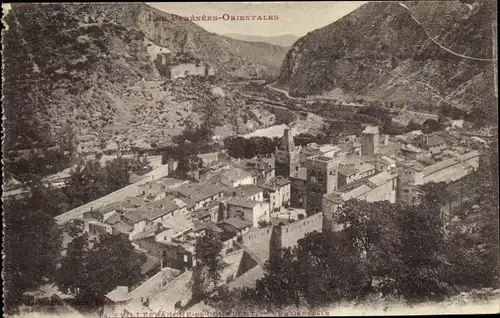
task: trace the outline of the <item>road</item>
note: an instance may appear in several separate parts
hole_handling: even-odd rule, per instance
[[[266,85],[266,87],[272,90],[282,93],[289,98],[293,100],[303,101],[302,102],[323,100],[324,101],[330,101],[333,99],[329,98],[317,96],[314,96],[307,98],[294,97],[290,96],[288,91],[284,89],[277,88],[271,85],[275,85],[277,83],[274,83]],[[364,107],[367,105],[355,103],[343,101],[340,101],[340,106]]]
[[[427,31],[425,27],[415,18],[411,10],[404,4],[400,2],[399,1],[399,5],[407,10],[416,23],[420,25],[430,40],[432,41],[441,48],[446,51],[458,57],[471,60],[478,61],[484,61],[493,62],[496,60],[492,59],[489,59],[473,57],[467,56],[453,51],[444,46],[440,43],[439,43],[432,37],[430,35]]]
[[[285,95],[287,98],[295,100],[307,100],[304,98],[294,97],[290,96],[288,91],[283,89],[278,88],[272,85],[276,85],[277,83],[278,82],[273,82],[275,83],[267,84],[266,87],[270,89],[281,93]]]

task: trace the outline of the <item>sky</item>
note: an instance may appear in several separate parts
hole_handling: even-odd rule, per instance
[[[302,36],[313,30],[320,28],[332,23],[369,1],[331,1],[325,2],[303,1],[299,2],[204,2],[159,2],[146,4],[166,12],[187,17],[193,15],[197,16],[208,15],[212,16],[233,15],[251,16],[266,15],[278,15],[278,20],[264,21],[260,20],[240,21],[193,21],[208,31],[220,34],[236,33],[240,34],[262,36],[276,36],[287,34]]]
[[[279,20],[222,21],[193,21],[208,31],[220,34],[236,33],[245,35],[268,36],[277,36],[285,34],[290,34],[301,37],[309,32],[332,23],[369,1],[329,1],[325,2],[303,1],[301,2],[199,2],[156,2],[147,4],[166,12],[186,17],[194,15],[199,16],[205,15],[216,16],[229,15],[252,16],[277,15]],[[2,4],[4,15],[10,8],[10,4]]]

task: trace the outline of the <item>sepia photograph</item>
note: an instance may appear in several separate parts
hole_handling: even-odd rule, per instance
[[[500,314],[497,0],[419,1],[182,2],[2,3],[2,281],[3,316],[12,318],[219,317],[361,316],[480,314]]]

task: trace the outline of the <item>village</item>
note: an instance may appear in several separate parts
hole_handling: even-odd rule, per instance
[[[2,202],[6,212],[4,310],[8,317],[37,317],[40,313],[78,317],[271,316],[338,314],[328,308],[352,308],[370,314],[381,308],[386,315],[402,307],[413,313],[414,306],[483,300],[500,295],[498,269],[497,157],[493,94],[488,66],[498,57],[474,34],[486,35],[487,12],[496,5],[462,0],[447,5],[370,2],[353,5],[335,3],[335,9],[309,7],[311,13],[334,12],[325,23],[287,26],[297,10],[282,7],[274,22],[284,27],[275,38],[255,28],[255,36],[234,33],[238,27],[211,29],[215,22],[243,20],[247,12],[212,13],[207,9],[184,16],[149,3],[117,4],[13,5],[7,18],[6,92],[7,116]]]
[[[195,248],[196,238],[202,236],[209,230],[218,234],[223,243],[223,261],[226,265],[221,275],[221,281],[230,288],[252,286],[264,273],[263,266],[273,249],[296,246],[298,240],[315,231],[338,230],[335,219],[337,209],[351,198],[370,202],[383,201],[417,204],[419,196],[418,186],[431,182],[453,182],[478,169],[481,150],[486,142],[479,138],[465,136],[462,121],[451,121],[445,130],[427,134],[417,130],[398,136],[381,135],[377,126],[366,126],[360,136],[347,136],[335,144],[295,146],[292,128],[286,128],[279,147],[272,153],[245,160],[230,158],[225,151],[197,155],[202,159],[205,172],[191,171],[192,180],[181,180],[170,176],[176,168],[177,162],[170,161],[147,174],[141,180],[113,193],[56,217],[57,222],[67,230],[65,245],[74,237],[86,233],[90,244],[105,234],[118,234],[130,241],[136,250],[147,255],[147,260],[140,272],[148,278],[139,286],[118,286],[106,295],[107,304],[104,311],[108,316],[133,315],[137,312],[173,312],[181,310],[201,310],[207,305],[198,303],[191,308],[185,308],[191,298],[190,283],[193,269],[196,265]]]

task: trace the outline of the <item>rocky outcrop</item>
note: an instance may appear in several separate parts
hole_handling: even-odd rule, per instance
[[[156,44],[167,48],[174,52],[188,52],[201,59],[215,66],[221,74],[242,77],[276,77],[279,73],[279,69],[286,53],[286,48],[261,42],[247,42],[233,39],[208,32],[194,23],[183,19],[176,15],[167,13],[144,4],[139,3],[121,4],[94,4],[85,6],[85,10],[91,12],[95,15],[102,13],[109,19],[113,19],[128,27],[135,28],[144,32],[145,36]],[[81,5],[72,5],[73,10],[78,11]]]
[[[287,54],[281,69],[279,84],[289,88],[291,95],[302,96],[317,94],[340,89],[354,96],[396,101],[422,101],[438,103],[449,97],[456,105],[466,108],[490,106],[496,105],[493,88],[493,77],[491,25],[494,1],[477,1],[470,7],[458,1],[434,2],[371,2],[326,27],[311,32],[296,42]]]
[[[72,125],[78,135],[93,135],[99,137],[86,143],[85,148],[90,152],[102,150],[107,143],[114,142],[122,149],[168,142],[183,131],[186,119],[199,121],[206,98],[211,96],[212,83],[188,79],[175,83],[159,75],[157,54],[172,51],[178,63],[185,63],[188,57],[193,56],[195,61],[208,62],[222,76],[238,75],[242,77],[265,76],[277,71],[281,60],[272,60],[284,54],[285,49],[266,44],[260,54],[254,46],[260,45],[233,40],[225,42],[225,38],[211,34],[196,25],[144,5],[134,4],[13,4],[5,19],[9,29],[2,34],[4,67],[3,102],[5,117],[5,146],[10,149],[23,149],[42,144],[51,144],[63,126]],[[229,104],[233,107],[226,118],[233,119],[233,127],[244,121],[238,108],[242,103],[241,98],[235,97]],[[185,86],[185,91],[180,91],[179,86]],[[217,105],[226,111],[225,105]],[[251,59],[254,52],[257,59]]]

